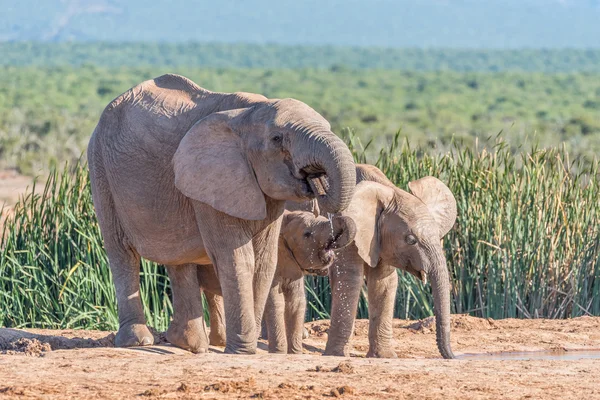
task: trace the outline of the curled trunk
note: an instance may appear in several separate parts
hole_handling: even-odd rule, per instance
[[[352,154],[342,140],[330,132],[321,132],[308,134],[300,146],[307,147],[299,152],[307,155],[300,160],[296,160],[300,169],[304,168],[309,177],[309,182],[318,202],[320,210],[329,213],[336,213],[346,209],[352,197],[356,183],[356,170]]]
[[[327,247],[333,249],[337,249],[342,248],[346,246],[355,238],[356,232],[356,225],[353,219],[349,217],[345,216],[336,216],[331,220],[331,224],[333,228],[333,236],[330,243]]]

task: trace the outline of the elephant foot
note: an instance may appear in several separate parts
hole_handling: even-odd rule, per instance
[[[209,344],[213,346],[217,346],[222,347],[226,346],[226,335],[224,331],[223,330],[216,327],[214,328],[211,327],[209,335]]]
[[[385,348],[383,349],[374,350],[370,349],[369,350],[366,356],[368,358],[397,358],[397,354],[396,353],[393,349],[389,348]]]
[[[349,357],[350,355],[350,350],[347,345],[346,347],[338,348],[328,348],[327,346],[323,354],[325,356],[334,356]]]
[[[224,351],[225,355],[226,354],[251,355],[256,354],[256,343],[255,341],[254,345],[250,344],[246,345],[227,345]]]
[[[193,353],[206,353],[208,350],[208,340],[202,319],[188,321],[185,325],[178,324],[173,321],[168,330],[166,336],[167,340],[173,345],[189,351]]]
[[[154,344],[154,337],[153,335],[145,324],[132,324],[120,327],[120,328],[115,337],[114,344],[117,347],[125,347],[146,346]]]
[[[288,352],[289,351],[285,348],[275,348],[273,349],[269,348],[269,353],[274,354],[287,354]]]

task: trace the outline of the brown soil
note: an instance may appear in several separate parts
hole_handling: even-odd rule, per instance
[[[371,398],[378,399],[489,399],[505,398],[516,399],[587,399],[600,398],[600,359],[566,360],[441,360],[435,346],[435,334],[430,320],[416,322],[396,320],[394,324],[395,347],[400,359],[364,359],[368,343],[366,321],[360,320],[356,325],[352,358],[320,356],[327,336],[328,321],[306,323],[311,335],[305,342],[305,355],[275,355],[266,353],[264,341],[259,344],[259,354],[252,356],[236,356],[221,354],[222,348],[212,348],[208,354],[195,355],[168,345],[126,349],[112,348],[113,334],[108,332],[65,330],[60,331],[0,329],[0,398],[47,398],[52,399],[75,398],[187,398],[220,399],[227,398],[306,399],[330,398],[357,399]],[[516,351],[600,349],[600,318],[585,317],[568,320],[488,320],[458,315],[453,318],[452,335],[453,348],[457,354]]]
[[[33,179],[30,177],[19,175],[15,170],[0,170],[0,211],[4,206],[4,210],[0,216],[0,229],[1,229],[4,221],[10,213],[13,206],[21,195],[25,194],[27,188],[32,186]]]

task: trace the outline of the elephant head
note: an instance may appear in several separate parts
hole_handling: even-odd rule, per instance
[[[313,213],[302,211],[285,211],[279,239],[278,262],[287,271],[291,270],[320,275],[325,275],[335,258],[334,250],[345,247],[353,241],[356,233],[356,225],[351,218],[343,216],[335,216],[330,220],[322,216],[316,217]]]
[[[267,210],[265,196],[277,200],[290,200],[303,201],[316,198],[322,210],[334,213],[346,208],[353,194],[355,183],[355,168],[352,155],[342,140],[332,133],[328,122],[314,110],[302,102],[293,99],[271,100],[265,99],[247,107],[213,113],[197,122],[183,137],[173,159],[176,186],[185,196],[207,204],[218,210],[239,218],[251,220],[260,220],[266,218]]]
[[[387,187],[374,182],[361,182],[357,187],[355,197],[345,215],[351,215],[359,228],[355,240],[360,257],[371,267],[376,267],[381,263],[403,269],[412,274],[426,284],[428,276],[432,285],[436,322],[437,345],[444,358],[454,358],[450,343],[450,293],[449,278],[445,255],[440,241],[454,225],[457,215],[456,201],[450,190],[439,180],[433,177],[426,177],[409,183],[410,193],[397,188]]]

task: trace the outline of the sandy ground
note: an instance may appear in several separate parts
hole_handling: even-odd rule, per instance
[[[463,358],[456,360],[439,360],[430,321],[394,321],[395,347],[400,359],[365,359],[364,355],[367,348],[367,321],[357,321],[354,338],[355,352],[347,358],[321,356],[328,327],[327,321],[305,324],[312,335],[305,342],[305,355],[273,355],[265,352],[265,342],[260,343],[259,355],[237,356],[221,354],[222,348],[212,348],[208,354],[195,355],[167,345],[125,349],[112,348],[112,334],[108,332],[65,330],[61,331],[0,329],[0,372],[0,398],[48,398],[53,399],[76,398],[158,398],[221,399],[225,398],[314,399],[337,397],[352,399],[489,399],[587,399],[600,398],[600,359],[576,359],[580,356],[595,354],[573,351],[577,349],[600,349],[600,318],[585,317],[569,320],[487,320],[464,316],[453,316],[452,341],[455,352]],[[484,355],[489,352],[533,351],[552,350],[558,359],[531,359],[539,353],[532,353],[519,360],[493,359],[471,360],[467,354]]]
[[[366,359],[368,322],[361,320],[356,323],[352,358],[321,357],[327,336],[328,321],[305,324],[312,335],[305,342],[305,355],[268,355],[265,342],[261,341],[258,354],[253,356],[221,355],[222,348],[212,348],[208,354],[195,355],[166,344],[141,348],[121,349],[112,347],[113,334],[109,332],[66,330],[61,331],[0,329],[0,399],[131,398],[163,398],[216,399],[231,398],[298,399],[344,398],[353,399],[499,399],[600,399],[600,359],[580,357],[600,356],[600,353],[575,351],[581,349],[600,349],[600,318],[585,317],[571,320],[487,320],[454,315],[452,333],[453,348],[460,360],[441,360],[437,351],[432,321],[394,321],[396,359]],[[0,204],[13,205],[32,180],[10,171],[0,171]],[[530,352],[551,351],[544,359],[536,359],[540,353],[517,354],[500,352]],[[502,353],[492,357],[487,353]],[[515,356],[521,359],[506,359]]]
[[[9,215],[11,208],[17,201],[19,196],[25,193],[27,188],[31,186],[34,180],[30,177],[19,175],[15,170],[0,170],[0,211],[4,206],[4,210],[0,216],[0,228],[2,227],[4,219]]]

